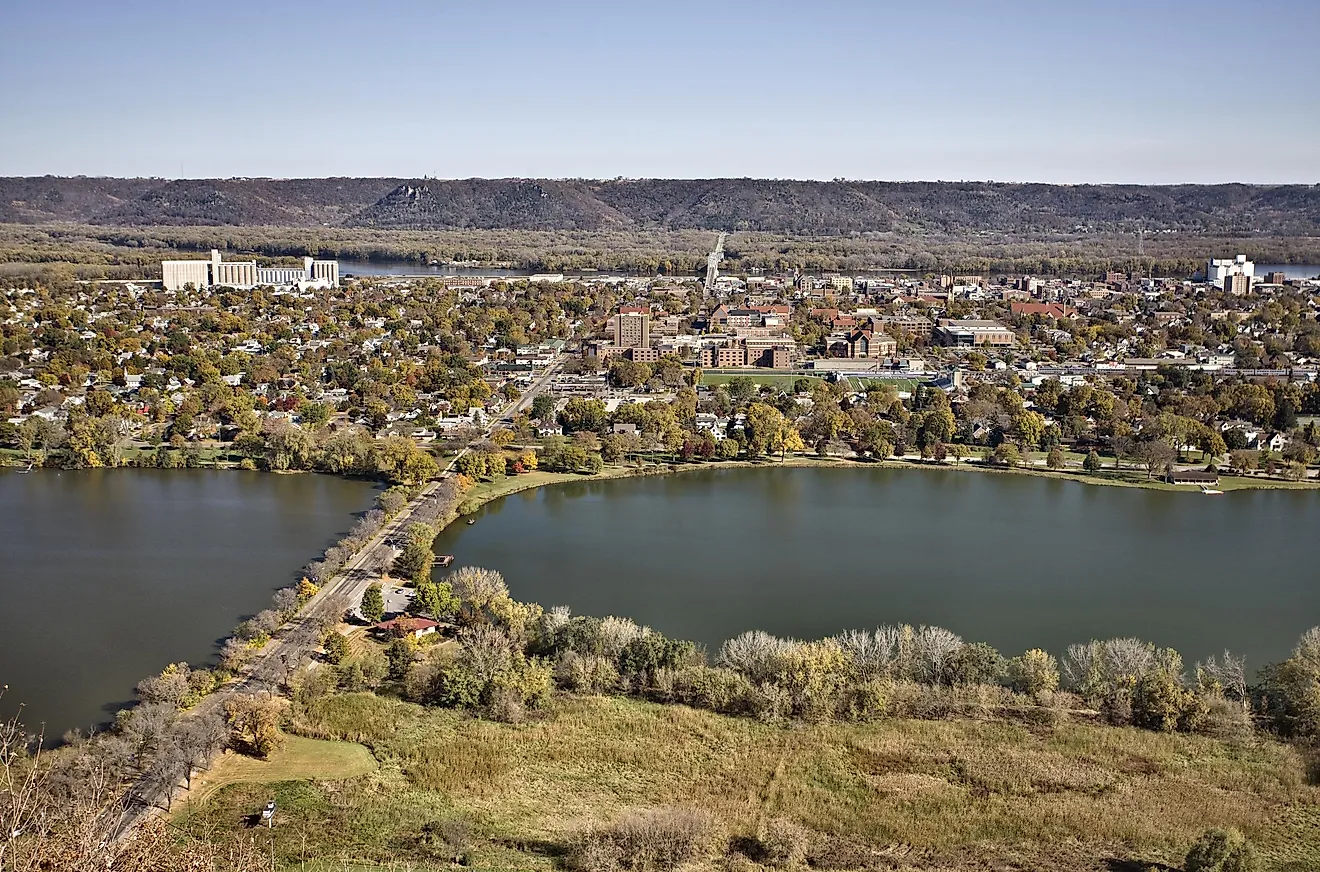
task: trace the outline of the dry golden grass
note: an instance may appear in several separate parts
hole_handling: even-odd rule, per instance
[[[428,823],[457,816],[473,821],[484,840],[476,853],[479,865],[550,868],[557,850],[587,828],[616,820],[630,808],[691,805],[712,812],[732,835],[755,835],[775,818],[792,822],[852,851],[858,864],[877,851],[900,851],[917,868],[979,868],[979,863],[1033,857],[1027,868],[1098,869],[1109,855],[1176,864],[1191,841],[1209,826],[1238,826],[1250,835],[1269,859],[1320,869],[1320,789],[1307,783],[1304,764],[1291,748],[1269,741],[1232,746],[1212,739],[1081,724],[1034,728],[1002,721],[882,721],[871,724],[771,725],[680,707],[602,698],[563,700],[543,719],[512,727],[359,694],[321,700],[298,726],[320,736],[359,739],[369,744],[382,767],[378,773],[345,785],[289,797],[290,826],[284,856],[292,862],[295,837],[311,839],[311,856],[426,860],[418,835]],[[225,826],[254,799],[241,786],[224,791],[205,811],[211,825]]]

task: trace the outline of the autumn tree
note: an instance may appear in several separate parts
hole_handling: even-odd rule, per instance
[[[769,453],[780,451],[786,434],[786,424],[783,414],[772,406],[762,403],[752,403],[747,410],[743,431],[747,434],[747,448],[749,455],[754,457]]]
[[[1153,439],[1138,443],[1135,450],[1136,456],[1140,463],[1146,467],[1148,479],[1153,478],[1157,472],[1162,474],[1174,462],[1176,455],[1175,449],[1168,443],[1161,439]]]
[[[234,748],[242,752],[264,759],[279,746],[282,740],[279,725],[283,710],[280,700],[266,693],[254,694],[238,694],[225,702],[226,719],[230,728],[230,741]]]

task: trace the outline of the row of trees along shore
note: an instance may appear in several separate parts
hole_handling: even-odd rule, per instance
[[[423,704],[469,709],[495,719],[516,721],[545,704],[556,689],[573,693],[620,693],[772,721],[1002,715],[1049,721],[1072,716],[1160,731],[1196,732],[1224,738],[1242,738],[1260,730],[1291,738],[1320,738],[1320,627],[1304,633],[1289,660],[1265,667],[1254,681],[1243,659],[1227,652],[1187,667],[1179,653],[1132,637],[1072,644],[1060,659],[1038,648],[1007,658],[985,643],[967,642],[949,630],[928,626],[888,625],[813,641],[786,640],[755,630],[726,641],[712,657],[693,642],[671,639],[626,618],[573,616],[565,607],[549,609],[513,600],[499,572],[464,566],[438,583],[418,577],[430,614],[457,626],[457,646],[420,646],[403,632],[384,650],[336,659],[336,669],[312,672],[296,690],[302,704],[336,690],[384,690]]]
[[[163,441],[138,445],[129,440],[129,420],[112,414],[100,415],[74,414],[62,425],[35,415],[14,429],[14,442],[24,460],[35,465],[75,469],[117,467],[162,468],[194,468],[204,465],[206,452],[229,456],[239,468],[275,471],[317,471],[331,474],[378,477],[392,482],[415,484],[433,478],[440,471],[434,456],[411,438],[401,436],[373,437],[366,427],[349,426],[328,430],[315,425],[294,426],[287,418],[252,422],[252,429],[240,431],[231,441],[202,445],[176,433]],[[308,416],[329,414],[321,404],[304,403],[301,408]]]

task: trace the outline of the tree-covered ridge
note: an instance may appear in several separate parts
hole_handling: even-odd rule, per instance
[[[744,179],[669,180],[427,179],[198,179],[0,178],[0,222],[31,223],[62,221],[117,226],[173,225],[224,226],[337,226],[394,229],[635,230],[712,229],[823,235],[912,230],[934,232],[1043,232],[1136,230],[1314,236],[1320,229],[1320,187],[1312,185],[1061,185],[972,182],[803,181]]]

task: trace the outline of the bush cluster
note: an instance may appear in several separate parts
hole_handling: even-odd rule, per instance
[[[448,576],[455,620],[461,628],[456,651],[434,650],[420,661],[396,667],[414,701],[483,711],[490,716],[513,721],[544,702],[553,685],[576,694],[624,693],[730,714],[773,720],[866,720],[884,716],[937,718],[1005,713],[1051,723],[1069,710],[1090,706],[1110,722],[1166,732],[1197,732],[1231,739],[1251,734],[1254,714],[1244,661],[1229,654],[1197,663],[1189,675],[1178,652],[1129,637],[1071,645],[1062,662],[1040,648],[1007,659],[986,643],[967,642],[946,628],[893,624],[809,642],[751,630],[725,642],[713,658],[691,642],[672,639],[627,618],[575,616],[562,606],[544,612],[539,605],[514,602],[499,573],[467,566]],[[1267,670],[1261,697],[1270,724],[1296,736],[1320,734],[1320,629],[1306,634],[1291,659]]]

